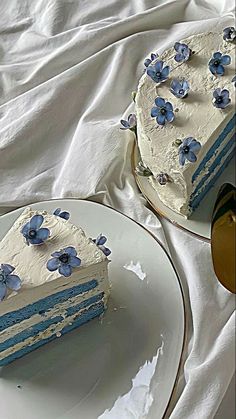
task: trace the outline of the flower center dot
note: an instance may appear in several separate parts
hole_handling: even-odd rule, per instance
[[[156,72],[156,76],[159,77],[161,76],[161,73],[160,72]]]
[[[59,260],[63,263],[68,263],[69,258],[68,254],[65,253],[63,254],[59,257]]]
[[[217,66],[215,67],[219,66],[220,62],[219,60],[215,60],[214,62],[214,66]]]
[[[161,108],[160,113],[163,115],[167,114],[166,113],[166,109],[165,108]]]
[[[216,103],[219,104],[221,104],[223,102],[223,98],[221,97],[217,97],[216,99]]]
[[[183,95],[184,94],[184,90],[182,89],[180,89],[179,92],[179,94]]]
[[[185,152],[187,154],[189,151],[189,146],[187,146],[183,147],[184,154]]]
[[[36,230],[32,229],[30,230],[29,231],[28,236],[31,238],[35,238],[36,234]]]

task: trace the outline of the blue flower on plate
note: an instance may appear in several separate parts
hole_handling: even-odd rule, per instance
[[[223,39],[228,42],[232,42],[235,41],[236,37],[236,32],[234,27],[228,27],[223,30]]]
[[[149,65],[147,69],[147,73],[152,79],[154,81],[157,83],[161,83],[166,81],[169,75],[170,69],[170,67],[168,66],[162,67],[164,66],[164,62],[159,60],[153,65]]]
[[[60,274],[66,277],[69,277],[72,273],[73,268],[79,267],[81,263],[81,259],[77,257],[77,253],[74,247],[70,246],[55,252],[51,254],[52,258],[47,263],[47,269],[50,271],[54,271],[58,270]]]
[[[187,97],[190,89],[189,84],[186,80],[179,80],[175,79],[171,82],[170,89],[171,93],[178,98],[180,98],[182,99]]]
[[[0,301],[2,301],[5,297],[7,292],[7,288],[14,291],[18,291],[21,287],[21,279],[16,275],[12,274],[12,273],[15,269],[14,267],[8,264],[1,264],[0,267]]]
[[[70,217],[70,213],[66,211],[61,211],[61,208],[57,208],[53,213],[55,215],[66,220],[68,220]]]
[[[176,42],[174,46],[174,48],[177,53],[174,58],[176,62],[184,62],[188,60],[192,54],[192,50],[186,44],[182,43]]]
[[[236,87],[236,75],[235,75],[232,80],[232,84],[233,82],[235,87]]]
[[[172,105],[170,102],[166,102],[163,98],[159,97],[158,96],[155,100],[155,102],[156,106],[151,109],[151,116],[156,118],[157,123],[160,125],[164,126],[166,122],[172,122],[175,118]]]
[[[221,76],[224,75],[225,70],[224,67],[225,65],[229,65],[231,62],[231,57],[228,55],[224,55],[220,52],[218,51],[213,54],[213,56],[209,62],[209,68],[212,74],[217,76],[217,75]]]
[[[144,62],[144,66],[147,67],[156,59],[160,56],[159,55],[154,53],[151,53],[151,54],[150,58],[147,58]]]
[[[229,97],[229,92],[227,89],[223,89],[217,88],[213,93],[213,105],[217,108],[224,109],[230,104],[231,100]]]
[[[136,115],[134,114],[130,114],[127,121],[125,120],[120,120],[120,122],[122,125],[123,126],[119,128],[122,130],[126,130],[129,129],[133,131],[135,130],[137,122],[136,117]]]
[[[109,256],[111,254],[111,250],[104,246],[105,242],[106,244],[107,239],[104,235],[100,234],[97,238],[92,240],[100,249],[106,256]]]
[[[50,234],[50,233],[49,229],[45,228],[40,228],[45,218],[41,215],[34,215],[27,224],[24,225],[21,231],[21,232],[26,240],[27,245],[31,244],[32,245],[39,245],[43,244],[45,240],[47,240]]]
[[[181,166],[184,166],[186,160],[190,161],[192,163],[196,161],[197,159],[196,154],[200,151],[201,147],[201,144],[197,140],[192,137],[187,137],[189,138],[185,138],[179,148],[179,162]]]

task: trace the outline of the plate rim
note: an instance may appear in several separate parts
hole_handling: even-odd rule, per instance
[[[164,252],[175,274],[179,288],[180,292],[183,310],[183,336],[180,356],[178,364],[177,370],[172,389],[171,390],[169,399],[164,412],[161,419],[168,419],[169,415],[172,410],[172,403],[177,390],[177,386],[181,371],[184,361],[184,354],[187,347],[188,336],[187,327],[188,320],[187,309],[187,298],[180,278],[176,268],[173,261],[171,257],[159,239],[149,230],[143,225],[129,216],[125,214],[121,211],[106,204],[92,200],[88,198],[84,199],[83,198],[69,197],[64,197],[62,198],[55,198],[38,201],[26,204],[26,205],[17,207],[1,215],[0,216],[0,220],[20,209],[24,210],[23,209],[29,206],[36,204],[45,203],[49,203],[55,201],[74,201],[85,202],[89,204],[101,206],[118,213],[136,224],[149,234],[161,248]],[[134,159],[135,143],[132,152],[132,158]],[[134,173],[134,171],[133,160],[132,163],[132,169]]]
[[[135,140],[133,147],[131,157],[131,165],[133,174],[137,185],[140,191],[149,204],[156,214],[164,218],[173,225],[182,230],[186,232],[200,240],[209,243],[211,243],[211,239],[208,237],[204,236],[181,225],[176,221],[172,219],[159,208],[154,204],[145,191],[142,185],[142,182],[140,182],[140,176],[136,173],[135,168],[135,155],[140,152],[139,151],[138,146]]]

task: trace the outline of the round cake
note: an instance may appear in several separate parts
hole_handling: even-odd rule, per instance
[[[137,128],[137,140],[142,162],[151,172],[150,181],[157,192],[160,199],[164,204],[176,212],[188,217],[197,207],[217,178],[228,164],[233,155],[235,148],[235,33],[234,28],[228,28],[222,33],[207,33],[195,35],[177,43],[166,51],[159,57],[154,54],[145,63],[147,68],[139,83],[135,100],[136,106]]]

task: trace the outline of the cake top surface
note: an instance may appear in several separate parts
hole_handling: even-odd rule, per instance
[[[213,135],[215,139],[221,133],[222,129],[233,116],[235,107],[235,87],[232,81],[235,74],[235,44],[224,40],[222,34],[210,32],[191,36],[183,41],[194,53],[188,61],[182,62],[176,62],[174,58],[176,52],[172,46],[150,64],[154,65],[159,60],[164,61],[164,66],[170,66],[169,78],[165,82],[158,84],[145,72],[139,83],[136,99],[137,127],[138,131],[138,141],[143,161],[151,170],[155,176],[162,172],[172,175],[188,176],[194,172],[198,163],[193,164],[188,161],[182,167],[179,162],[179,147],[172,144],[177,140],[183,140],[189,137],[196,139],[202,145],[197,157],[200,161],[206,151],[204,146]],[[158,96],[173,104],[175,119],[164,126],[158,125],[155,117],[151,117],[151,110],[155,105],[155,100]],[[210,72],[209,63],[215,52],[220,52],[231,57],[231,63],[225,67],[225,75],[217,77]],[[170,85],[173,79],[183,79],[188,82],[190,89],[188,97],[181,99],[174,96],[170,91]],[[225,109],[214,107],[212,101],[214,91],[219,88],[228,90],[231,101],[230,105]]]
[[[45,211],[34,211],[28,206],[18,218],[0,243],[0,264],[8,264],[16,268],[12,274],[19,276],[21,281],[21,292],[25,289],[39,286],[62,277],[58,269],[51,271],[47,268],[48,261],[53,258],[51,255],[62,250],[69,247],[74,249],[72,253],[81,261],[78,267],[73,267],[73,272],[77,273],[82,268],[90,266],[106,260],[107,258],[103,252],[91,239],[87,237],[82,229],[74,225],[68,221],[56,215],[50,214]],[[22,233],[22,228],[36,215],[41,215],[43,218],[42,228],[49,230],[50,234],[48,239],[41,245],[27,245],[26,240]],[[16,292],[8,290],[6,299],[16,294]]]

